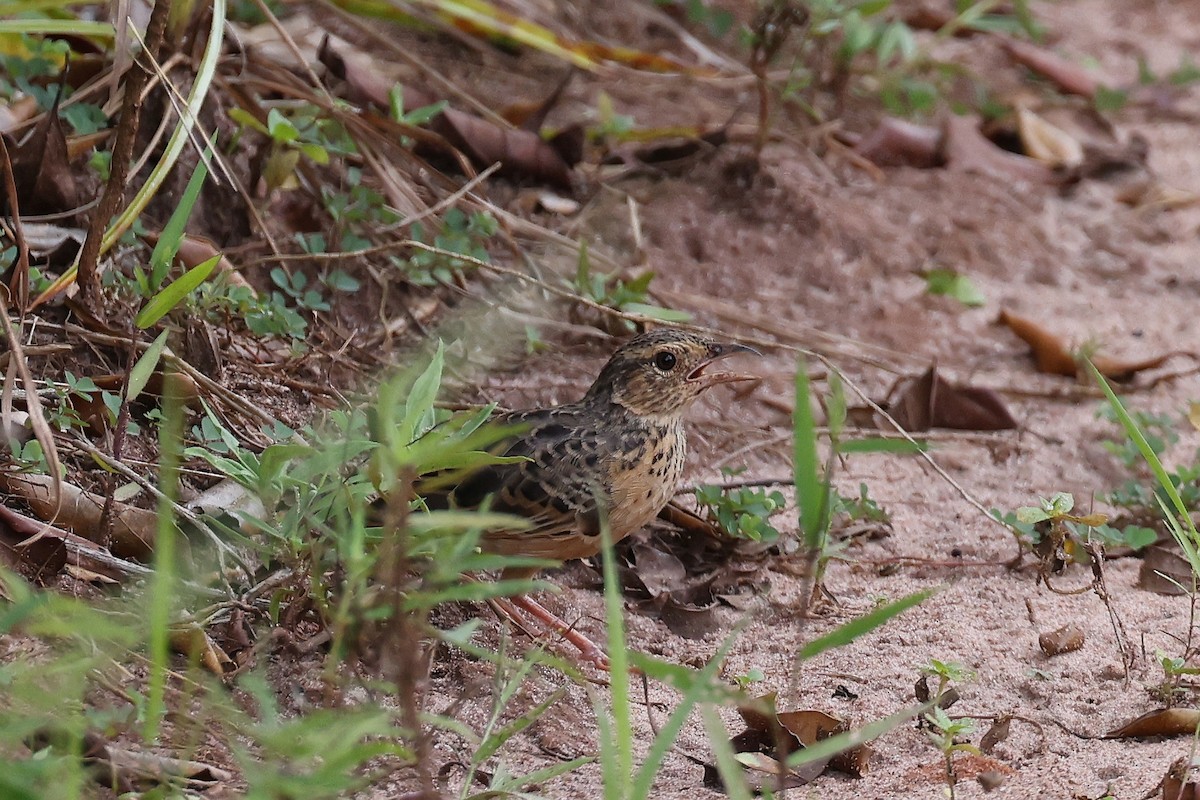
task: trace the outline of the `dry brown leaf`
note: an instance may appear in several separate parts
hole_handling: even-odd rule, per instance
[[[1189,708],[1174,707],[1151,711],[1102,736],[1103,739],[1144,738],[1167,736],[1193,735],[1200,724],[1200,710]]]
[[[737,709],[748,727],[746,732],[735,740],[735,749],[739,739],[742,746],[758,747],[761,752],[772,753],[781,744],[787,749],[786,755],[836,734],[851,729],[846,721],[815,709],[770,713],[767,709],[774,709],[775,695],[769,694],[756,699],[752,705],[741,705]],[[827,761],[822,760],[802,768],[806,776],[816,777],[827,766],[857,777],[866,774],[873,751],[868,745],[864,744],[839,753]]]
[[[74,564],[68,563],[65,568],[66,573],[72,577],[83,582],[110,585],[116,585],[120,582],[109,575],[105,574]]]
[[[26,94],[6,105],[0,107],[0,134],[6,133],[36,115],[38,111],[38,101],[36,97]]]
[[[1017,423],[997,393],[990,389],[952,384],[938,376],[935,366],[931,366],[922,376],[912,381],[897,400],[889,405],[889,412],[904,429],[910,431],[925,431],[935,427],[959,430],[991,431],[1014,429]]]
[[[1200,763],[1193,761],[1189,763],[1188,759],[1182,757],[1173,761],[1161,783],[1161,800],[1200,800]]]
[[[1059,182],[1053,170],[1040,161],[1003,150],[980,132],[976,118],[951,115],[944,124],[943,145],[946,167],[951,170],[985,174],[1006,181],[1021,180],[1036,184],[1051,185]]]
[[[63,123],[58,114],[58,99],[38,124],[33,133],[11,152],[13,178],[16,186],[21,213],[27,215],[51,214],[74,209],[80,205],[80,195],[70,163]],[[5,199],[0,207],[7,208],[8,203]]]
[[[980,751],[986,754],[991,754],[997,744],[1004,742],[1009,737],[1012,719],[1012,715],[1006,714],[997,718],[981,738],[979,746]]]
[[[476,167],[488,167],[497,162],[501,164],[500,173],[536,180],[566,189],[571,187],[570,167],[557,150],[535,133],[527,130],[503,128],[495,123],[447,106],[443,111],[431,120],[427,127],[455,149],[466,155]],[[379,73],[368,59],[353,53],[339,53],[326,41],[320,49],[320,59],[332,73],[345,80],[357,100],[386,110],[390,104],[390,92],[396,84]],[[413,87],[403,86],[403,93],[407,106],[416,107],[434,104],[436,97]],[[430,139],[420,144],[437,146],[437,140]]]
[[[1006,38],[1002,43],[1003,48],[1013,61],[1026,67],[1053,82],[1066,93],[1082,96],[1090,99],[1094,97],[1100,85],[1096,77],[1082,68],[1034,44]]]
[[[1039,647],[1046,656],[1053,656],[1078,650],[1083,646],[1086,640],[1085,634],[1079,626],[1072,624],[1068,624],[1054,631],[1039,634]]]
[[[1005,309],[1001,311],[997,321],[1007,326],[1032,348],[1038,371],[1043,373],[1073,377],[1077,372],[1076,361],[1060,338],[1029,318],[1018,315]]]
[[[217,647],[203,629],[192,625],[170,629],[168,642],[174,651],[196,661],[215,675],[223,676],[227,668],[231,669],[235,666],[233,661],[221,648]]]
[[[1191,353],[1184,351],[1173,351],[1158,356],[1137,360],[1113,358],[1099,354],[1093,355],[1091,359],[1097,370],[1107,378],[1119,382],[1125,382],[1133,379],[1137,373],[1162,366],[1168,360],[1179,355],[1195,356]]]
[[[117,502],[113,503],[112,542],[101,542],[100,518],[104,504],[104,497],[83,490],[69,483],[62,483],[62,505],[58,516],[54,519],[53,482],[49,476],[5,474],[0,473],[0,487],[25,501],[37,516],[97,544],[107,545],[110,551],[119,557],[147,561],[152,554],[157,524],[157,516],[154,512]]]
[[[53,528],[46,530],[42,522],[28,518],[0,504],[0,563],[19,574],[26,580],[40,586],[48,586],[66,565],[67,551],[63,538],[63,532]]]
[[[1007,310],[1002,310],[997,321],[1007,326],[1019,337],[1031,346],[1039,372],[1072,377],[1078,373],[1079,369],[1077,362],[1060,338],[1032,320]],[[1140,372],[1159,367],[1175,356],[1198,357],[1195,353],[1188,351],[1172,351],[1161,355],[1138,360],[1114,358],[1100,354],[1093,354],[1090,359],[1099,372],[1108,379],[1119,382],[1129,381]]]
[[[1151,209],[1176,210],[1193,206],[1200,203],[1200,194],[1170,186],[1158,179],[1152,177],[1142,181],[1132,183],[1116,195],[1117,200],[1140,211]]]
[[[855,152],[872,162],[883,167],[909,166],[920,168],[933,168],[944,163],[942,148],[944,131],[934,128],[891,117],[883,117],[875,128],[865,135],[854,147]]]
[[[1017,118],[1018,132],[1025,154],[1052,167],[1064,167],[1071,168],[1080,165],[1084,159],[1083,145],[1074,137],[1062,129],[1050,123],[1025,106],[1017,108]]]
[[[1158,546],[1152,546],[1143,549],[1137,584],[1138,588],[1163,595],[1174,596],[1187,594],[1192,583],[1192,571],[1187,559],[1175,550]]]

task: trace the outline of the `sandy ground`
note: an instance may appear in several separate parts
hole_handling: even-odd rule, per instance
[[[1096,417],[1101,401],[1069,380],[1036,374],[1025,345],[993,321],[1002,306],[1039,319],[1074,343],[1099,342],[1109,354],[1136,356],[1196,347],[1200,210],[1137,211],[1117,201],[1117,184],[1091,180],[1068,192],[944,170],[888,169],[879,179],[831,155],[822,162],[792,142],[767,146],[763,170],[748,183],[739,180],[736,151],[725,152],[680,175],[633,179],[600,196],[584,211],[578,227],[621,258],[644,258],[666,300],[731,333],[767,338],[785,330],[796,342],[819,343],[810,330],[847,338],[843,352],[872,355],[887,370],[838,354],[833,361],[874,397],[881,397],[899,373],[913,376],[935,361],[946,376],[999,390],[1021,425],[1019,431],[939,440],[932,457],[987,508],[1014,509],[1060,490],[1073,492],[1082,507],[1127,476],[1099,441],[1118,436],[1110,423]],[[703,663],[733,626],[748,621],[724,668],[729,677],[760,669],[768,677],[754,688],[779,693],[781,708],[820,708],[859,725],[911,705],[919,668],[931,659],[960,661],[977,673],[952,713],[985,717],[1017,713],[1010,737],[989,756],[964,762],[958,797],[984,796],[974,774],[992,769],[1005,779],[988,797],[1140,797],[1152,791],[1172,760],[1189,754],[1190,740],[1106,741],[1091,738],[1160,705],[1149,692],[1164,679],[1154,651],[1180,655],[1189,624],[1188,598],[1159,596],[1136,588],[1138,560],[1125,558],[1106,565],[1112,605],[1128,634],[1133,666],[1125,672],[1109,614],[1094,592],[1065,596],[1047,590],[1032,567],[1012,571],[1001,564],[1016,552],[1012,539],[916,457],[853,456],[836,481],[845,494],[862,484],[892,515],[891,536],[851,546],[829,570],[828,587],[838,603],[808,622],[797,618],[802,582],[781,564],[765,572],[769,586],[749,611],[722,610],[720,631],[702,640],[682,640],[653,618],[629,614],[631,647],[686,663]],[[1055,47],[1116,83],[1132,83],[1140,55],[1161,75],[1200,48],[1192,1],[1071,0],[1035,6],[1036,15],[1061,37]],[[775,350],[759,365],[765,382],[749,398],[718,390],[696,410],[690,481],[718,480],[718,465],[747,466],[749,478],[789,476],[788,415],[769,398],[791,398],[792,354]],[[827,798],[936,798],[944,795],[941,760],[924,733],[908,723],[881,737],[865,778],[828,774],[790,796]],[[1196,149],[1198,99],[1193,90],[1170,116],[1130,108],[1113,116],[1117,142],[1139,133],[1149,142],[1150,167],[1171,186],[1200,192],[1200,150]],[[510,771],[525,771],[596,750],[594,715],[587,692],[572,686],[567,697],[499,755]],[[565,400],[583,391],[604,353],[593,345],[565,360],[557,350],[516,373],[494,375],[479,393],[513,407]],[[927,587],[943,587],[935,597],[870,636],[803,665],[791,680],[793,657],[802,643],[887,600]],[[710,757],[703,726],[694,718],[663,768],[654,797],[720,797],[702,786],[702,769],[682,754]],[[951,267],[970,275],[988,298],[984,308],[967,310],[952,300],[927,296],[918,269]],[[1135,408],[1178,415],[1200,395],[1200,379],[1190,374],[1129,395]],[[435,670],[431,685],[434,709],[488,678],[483,665],[453,660]],[[548,602],[602,638],[602,597],[588,588],[569,588]],[[591,766],[541,788],[549,798],[601,797],[599,767]],[[1082,650],[1050,658],[1038,650],[1038,634],[1071,621],[1088,637]],[[460,717],[478,727],[486,717],[490,693],[483,690],[463,703]],[[645,246],[635,255],[624,192],[639,203]],[[547,672],[522,693],[522,708],[564,682]],[[668,688],[651,686],[652,713],[660,722],[678,699]],[[981,68],[1020,76],[998,50],[980,49]],[[1088,568],[1072,566],[1055,582],[1068,588],[1087,585]],[[1168,456],[1189,458],[1200,442],[1193,431]],[[634,731],[641,749],[653,736],[644,710]],[[447,763],[460,757],[448,736],[435,753]],[[907,556],[928,562],[884,571],[878,566]],[[775,520],[793,533],[793,510]],[[975,744],[990,722],[983,718],[970,738]],[[848,687],[853,699],[835,699],[838,686]],[[556,375],[535,385],[528,375]]]

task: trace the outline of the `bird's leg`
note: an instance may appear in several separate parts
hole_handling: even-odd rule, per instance
[[[604,651],[587,637],[536,601],[525,595],[518,595],[510,598],[497,599],[496,606],[502,609],[507,606],[503,613],[519,625],[518,619],[522,611],[535,619],[548,629],[559,635],[579,650],[581,656],[591,662],[597,669],[608,671],[610,667],[609,658]]]
[[[524,594],[510,597],[500,597],[490,598],[487,602],[499,615],[508,619],[532,639],[536,641],[540,638],[529,629],[530,617],[537,621],[543,627],[560,636],[579,650],[581,656],[600,670],[608,671],[610,666],[609,658],[602,649],[583,634],[544,607]],[[514,570],[504,574],[501,578],[512,578],[525,577],[521,572]],[[480,579],[470,574],[464,574],[465,579],[478,582]]]

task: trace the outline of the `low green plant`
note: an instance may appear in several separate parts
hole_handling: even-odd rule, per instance
[[[694,491],[698,503],[725,533],[731,536],[769,543],[779,540],[780,533],[770,522],[770,518],[785,509],[786,502],[782,492],[763,488],[747,487],[724,488],[713,485],[700,485]]]
[[[957,774],[954,765],[954,758],[957,753],[981,754],[979,748],[959,740],[974,731],[974,720],[967,718],[952,719],[944,709],[935,706],[929,713],[925,714],[924,719],[928,724],[927,733],[933,743],[939,750],[943,756],[945,768],[945,777],[948,795],[953,800],[956,795]]]
[[[1102,498],[1111,504],[1128,510],[1134,519],[1119,526],[1101,525],[1093,533],[1108,546],[1123,545],[1137,550],[1157,541],[1158,531],[1138,522],[1158,517],[1160,505],[1169,498],[1165,488],[1150,479],[1139,446],[1127,436],[1119,440],[1109,439],[1101,443],[1126,468],[1140,475],[1103,494]],[[1129,418],[1142,433],[1146,445],[1156,458],[1160,457],[1179,441],[1178,424],[1174,415],[1134,411]],[[1164,472],[1186,506],[1190,508],[1200,507],[1200,450],[1189,463],[1184,463]],[[1120,421],[1112,406],[1103,406],[1099,415],[1115,423]]]
[[[937,684],[931,696],[936,699],[944,694],[951,688],[952,684],[968,682],[974,680],[976,673],[961,662],[953,661],[945,661],[931,658],[926,664],[921,666],[919,671],[924,676],[936,678]]]
[[[691,314],[648,303],[649,286],[654,277],[653,271],[646,271],[628,281],[612,274],[596,272],[592,270],[586,242],[581,242],[573,285],[574,290],[582,297],[595,303],[627,313],[638,314],[667,322],[688,322],[691,318]],[[636,328],[630,320],[620,320],[621,324],[629,333]]]
[[[1194,677],[1200,674],[1200,667],[1193,666],[1188,656],[1173,656],[1157,649],[1154,657],[1163,671],[1163,682],[1151,690],[1151,694],[1167,706],[1173,706],[1179,704],[1187,697],[1195,692]],[[1192,685],[1185,685],[1184,681],[1192,681]]]
[[[1141,428],[1135,415],[1130,413],[1095,366],[1089,362],[1087,366],[1092,379],[1100,386],[1114,415],[1128,438],[1142,458],[1157,484],[1155,495],[1159,513],[1190,568],[1190,585],[1183,586],[1190,594],[1194,603],[1200,583],[1200,535],[1193,517],[1197,506],[1186,501],[1176,484],[1172,475],[1164,466],[1153,444]],[[1192,631],[1189,626],[1184,655],[1178,659],[1159,654],[1159,661],[1166,677],[1167,699],[1173,699],[1183,669],[1187,669],[1188,657],[1192,655],[1191,642]]]
[[[22,33],[7,47],[0,52],[0,97],[10,101],[20,94],[28,95],[36,99],[41,110],[52,108],[58,87],[52,79],[57,77],[71,50],[69,43],[63,39],[38,36]]]
[[[485,211],[474,212],[469,215],[456,207],[446,212],[437,231],[433,233],[431,245],[441,250],[460,254],[476,261],[491,263],[487,245],[498,230],[498,223],[492,215]],[[440,253],[417,249],[406,258],[392,257],[392,261],[404,272],[406,278],[414,284],[428,286],[453,283],[462,272],[472,266],[471,261],[459,259]],[[411,234],[413,240],[425,243],[429,234],[420,223],[412,225]]]
[[[803,23],[805,36],[795,51],[781,95],[819,120],[825,116],[819,101],[831,95],[840,102],[846,91],[878,97],[889,113],[903,116],[932,114],[945,102],[948,87],[965,73],[957,64],[935,61],[910,27],[898,16],[891,0],[803,0],[801,14],[789,17],[791,27]],[[1008,35],[1040,36],[1041,30],[1029,10],[1028,0],[1013,3],[1010,14],[996,14],[997,0],[957,0],[953,16],[936,35],[938,42],[963,29],[1000,31]],[[746,43],[757,51],[770,51],[755,58],[782,53],[779,14],[766,15],[767,30],[760,24],[747,31]]]
[[[926,284],[926,292],[931,295],[949,296],[967,307],[980,307],[986,304],[986,298],[975,283],[970,277],[952,270],[944,269],[932,269],[923,274]]]
[[[302,156],[319,165],[329,164],[331,150],[341,155],[352,154],[357,150],[351,145],[349,150],[332,146],[331,130],[337,130],[337,139],[342,142],[347,141],[343,128],[314,106],[305,104],[291,109],[272,108],[268,110],[265,121],[261,121],[253,114],[241,108],[231,108],[228,113],[231,119],[244,128],[256,131],[271,140],[271,149],[263,166],[262,174],[269,190],[284,187],[294,180],[294,174]]]
[[[876,523],[885,525],[891,522],[890,513],[869,496],[869,490],[866,482],[860,482],[858,496],[846,496],[835,491],[833,499],[833,511],[834,519],[843,518],[849,523],[858,522],[865,522]]]

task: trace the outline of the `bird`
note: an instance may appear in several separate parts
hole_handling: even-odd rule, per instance
[[[525,527],[485,530],[479,547],[489,553],[563,561],[592,557],[602,549],[602,525],[607,524],[612,543],[619,541],[651,522],[675,494],[683,477],[687,448],[684,415],[700,396],[713,386],[757,379],[754,375],[713,370],[714,363],[740,353],[760,354],[751,347],[665,326],[641,333],[616,349],[580,401],[545,408],[513,411],[494,416],[491,422],[515,431],[491,450],[498,455],[522,457],[506,463],[491,464],[475,470],[446,492],[451,506],[459,508],[486,508],[523,518]],[[531,598],[519,596],[501,602],[497,607],[520,624],[518,607],[564,637],[599,667],[608,665],[603,651]],[[501,579],[531,578],[541,570],[536,566],[504,569]]]

